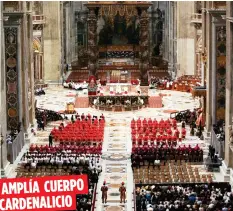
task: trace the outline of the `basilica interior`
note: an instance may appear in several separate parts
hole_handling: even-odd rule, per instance
[[[175,211],[195,210],[205,211],[232,210],[233,200],[232,186],[233,182],[233,109],[230,105],[233,101],[233,33],[233,2],[227,1],[2,1],[0,5],[1,16],[0,21],[1,56],[0,79],[1,83],[0,98],[1,178],[29,178],[38,177],[87,174],[89,181],[89,195],[77,195],[77,211]]]

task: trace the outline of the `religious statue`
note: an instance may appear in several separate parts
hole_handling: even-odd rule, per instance
[[[107,197],[108,187],[106,186],[106,182],[104,182],[102,188],[101,186],[102,198],[102,203],[107,203]]]
[[[124,182],[122,182],[122,184],[119,189],[120,195],[120,203],[122,203],[122,200],[125,204],[126,196],[126,189],[124,185]]]

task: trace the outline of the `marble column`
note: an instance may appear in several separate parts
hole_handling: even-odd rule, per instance
[[[67,3],[69,4],[65,6],[65,24],[66,22],[65,27],[65,46],[66,50],[65,52],[66,56],[65,54],[66,62],[67,64],[71,64],[71,57],[70,38],[71,37],[70,34],[71,30],[70,25],[70,17],[74,14],[71,14],[71,12],[70,3]]]
[[[206,76],[207,94],[206,98],[206,102],[208,102],[206,106],[206,128],[209,133],[211,130],[211,126],[212,118],[211,120],[212,110],[212,97],[212,88],[211,83],[212,85],[212,80],[211,73],[212,75],[211,66],[211,62],[212,58],[211,53],[211,37],[212,33],[211,28],[212,26],[211,21],[211,17],[210,13],[206,13],[205,20],[204,20],[206,28],[204,36],[204,40],[206,41],[207,53],[207,61]],[[206,3],[208,3],[207,1]]]
[[[140,54],[140,63],[141,75],[141,79],[144,83],[148,83],[148,77],[147,73],[149,65],[149,29],[148,31],[149,23],[149,19],[147,11],[147,8],[142,8],[142,11],[140,17]]]
[[[212,50],[211,48],[212,56],[212,69],[211,67],[212,82],[211,86],[212,90],[212,108],[212,114],[211,112],[212,119],[212,125],[216,123],[216,45],[216,29],[215,24],[216,23],[212,22]]]
[[[20,17],[16,16],[16,18],[13,13],[11,17],[11,14],[7,23],[6,21],[4,25],[5,43],[5,48],[6,76],[6,92],[7,124],[8,131],[12,128],[17,128],[18,125],[22,117],[21,108],[22,110],[22,104],[21,91],[22,89],[20,83],[21,79],[20,56],[20,30],[19,32],[20,26],[20,21],[22,13]],[[10,52],[6,49],[13,49],[15,52]]]
[[[233,155],[232,151],[229,146],[231,141],[231,136],[233,132],[233,122],[232,118],[233,112],[232,106],[233,98],[233,59],[232,54],[233,56],[233,24],[228,18],[226,21],[226,100],[225,121],[225,133],[226,131],[225,140],[225,157],[224,162],[227,168],[228,167],[233,168],[233,161],[232,157]],[[227,17],[233,17],[233,3],[231,2],[227,2],[226,18]]]
[[[30,14],[24,13],[27,14],[25,18],[25,25],[27,28],[27,38],[25,44],[26,49],[27,47],[28,61],[27,63],[26,63],[28,71],[28,86],[26,90],[28,102],[28,106],[26,106],[26,113],[28,109],[28,114],[25,115],[28,116],[28,123],[26,123],[26,128],[24,129],[30,130],[31,128],[30,126],[32,125],[35,118],[35,110],[34,103],[35,99],[34,94],[34,74],[33,55],[33,50],[30,46],[33,40],[33,29],[32,18],[32,14]],[[27,9],[31,10],[32,8],[32,2],[28,2],[30,8],[25,7],[25,12],[27,12]]]
[[[5,54],[4,52],[5,48],[4,32],[3,23],[3,19],[2,6],[3,2],[0,2],[0,43],[1,41],[0,50],[0,58],[1,62],[0,73],[0,82],[1,80],[0,89],[0,135],[3,135],[3,139],[4,141],[2,146],[0,143],[0,165],[1,163],[3,167],[1,169],[1,178],[5,177],[5,169],[6,167],[9,163],[7,159],[6,137],[7,131],[6,106],[6,81]]]
[[[62,75],[61,74],[63,61],[62,54],[62,30],[63,30],[61,21],[62,19],[62,6],[60,5],[60,1],[47,1],[43,2],[43,13],[45,18],[46,16],[46,23],[43,28],[43,38],[44,68],[44,82],[47,83],[59,83],[61,79]]]
[[[88,21],[87,19],[88,25],[88,51],[89,59],[88,64],[89,62],[89,68],[90,74],[95,76],[96,75],[96,71],[97,55],[97,19],[95,11],[95,8],[89,8]]]

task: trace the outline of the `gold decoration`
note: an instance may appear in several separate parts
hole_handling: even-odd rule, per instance
[[[121,16],[125,16],[127,24],[127,26],[130,22],[131,17],[138,16],[138,13],[135,5],[102,5],[100,9],[99,16],[102,17],[104,16],[109,18],[109,22],[110,21],[112,25],[114,21],[114,17],[118,14]]]

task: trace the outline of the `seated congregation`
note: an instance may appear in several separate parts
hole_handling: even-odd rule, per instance
[[[136,120],[133,119],[131,122],[131,127],[132,141],[134,145],[139,145],[139,146],[143,144],[145,145],[149,144],[152,145],[156,144],[158,145],[162,144],[175,145],[177,144],[177,141],[182,142],[182,141],[186,136],[186,132],[185,125],[182,124],[182,126],[179,131],[177,126],[177,122],[175,119],[171,120],[170,119],[157,121],[156,119],[152,120],[150,117],[148,120],[144,118],[142,121],[140,118]]]
[[[58,128],[53,128],[49,136],[49,145],[40,145],[32,144],[27,152],[23,156],[17,169],[17,177],[32,177],[51,176],[74,175],[87,174],[89,182],[89,193],[86,195],[81,195],[77,196],[77,210],[91,211],[93,206],[94,197],[96,193],[96,187],[102,168],[101,158],[102,150],[102,144],[104,133],[105,120],[103,115],[100,117],[88,115],[77,115],[65,126],[66,122],[62,122]]]
[[[193,167],[192,164],[203,164],[203,151],[198,144],[185,144],[186,136],[186,131],[185,122],[182,122],[179,127],[176,119],[169,119],[157,121],[156,119],[152,120],[151,118],[143,120],[139,119],[131,121],[132,137],[132,145],[133,143],[131,159],[135,183],[147,183],[154,184],[152,183],[183,182],[195,182],[212,181],[212,175],[204,174],[200,173],[198,168]]]
[[[150,89],[154,89],[155,88],[163,90],[175,90],[185,92],[191,92],[192,88],[195,86],[200,86],[201,84],[201,80],[199,76],[188,75],[184,75],[174,80],[167,76],[165,77],[158,77],[152,76],[150,79]]]
[[[55,142],[63,142],[67,143],[68,142],[72,144],[75,142],[95,143],[99,143],[103,141],[104,134],[105,120],[103,115],[98,118],[97,116],[93,116],[93,117],[89,114],[85,116],[83,113],[81,116],[77,114],[75,117],[76,119],[72,118],[72,122],[68,123],[65,127],[63,123],[61,123],[58,129],[54,128],[51,132],[51,134]]]
[[[136,199],[135,205],[136,207],[135,211],[177,211],[228,211],[232,211],[233,199],[233,194],[231,190],[231,186],[227,183],[206,183],[198,184],[192,183],[188,184],[184,184],[180,184],[154,185],[136,185],[135,197]]]

